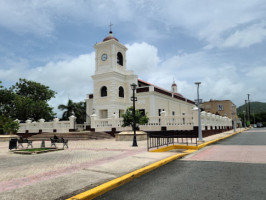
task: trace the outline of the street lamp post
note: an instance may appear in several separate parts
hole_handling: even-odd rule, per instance
[[[249,98],[250,94],[246,94],[248,95],[248,111],[247,115],[249,123],[248,122],[249,127],[251,123],[250,114],[251,114],[250,111],[250,99]]]
[[[137,101],[137,97],[135,97],[135,92],[137,85],[134,83],[130,85],[132,90],[133,90],[133,97],[131,97],[131,101],[133,101],[133,129],[134,133],[133,140],[133,145],[131,146],[137,147],[138,145],[137,146],[136,131],[136,126],[135,111],[135,101]]]
[[[195,83],[197,86],[197,99],[198,113],[198,133],[199,141],[203,141],[202,136],[201,123],[200,110],[200,106],[199,91],[199,84],[200,86],[201,82],[195,82]]]
[[[243,111],[244,117],[244,126],[246,129],[246,122],[245,111]]]

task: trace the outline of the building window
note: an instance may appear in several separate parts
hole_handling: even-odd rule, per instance
[[[172,113],[173,117],[175,114],[175,112],[173,110]]]
[[[161,116],[161,109],[158,109],[158,116]]]
[[[139,109],[140,112],[142,116],[145,116],[145,109]]]
[[[101,89],[101,97],[103,97],[107,96],[107,87],[105,86],[104,85]]]
[[[124,110],[119,110],[119,118],[122,117],[123,113],[124,115]]]
[[[217,106],[217,110],[219,111],[223,111],[224,110],[223,105],[219,104]]]
[[[118,52],[117,55],[117,63],[122,66],[123,66],[123,56],[121,52]]]
[[[119,97],[124,97],[124,90],[122,86],[120,86],[119,89]]]

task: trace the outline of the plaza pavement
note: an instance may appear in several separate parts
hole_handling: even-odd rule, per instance
[[[144,167],[161,160],[180,153],[180,151],[158,152],[147,152],[147,141],[138,141],[138,147],[132,147],[132,141],[115,141],[115,139],[106,139],[104,140],[93,140],[69,141],[69,148],[63,151],[59,151],[32,155],[26,155],[14,154],[8,150],[8,142],[0,142],[0,199],[4,200],[21,199],[29,200],[34,199],[42,200],[49,199],[65,199],[90,189],[131,172]],[[205,143],[206,142],[232,134],[234,131],[229,131],[204,138]],[[41,147],[41,141],[33,141],[33,147]],[[50,142],[46,142],[46,146],[50,146]],[[63,146],[59,143],[58,148]]]

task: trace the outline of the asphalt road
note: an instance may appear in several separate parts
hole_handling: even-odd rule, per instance
[[[205,148],[180,160],[174,161],[149,173],[105,194],[95,199],[98,200],[130,200],[134,199],[139,200],[159,200],[164,199],[170,200],[174,199],[183,200],[189,199],[206,200],[214,200],[218,199],[235,200],[239,199],[244,200],[266,200],[266,128],[263,129],[252,129]]]

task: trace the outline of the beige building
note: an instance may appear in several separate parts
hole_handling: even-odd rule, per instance
[[[205,112],[209,112],[213,114],[217,114],[221,116],[226,116],[231,119],[233,119],[232,113],[233,114],[237,117],[237,113],[236,106],[232,101],[228,100],[212,100],[211,98],[211,100],[207,102],[203,102],[201,106],[201,107]]]

